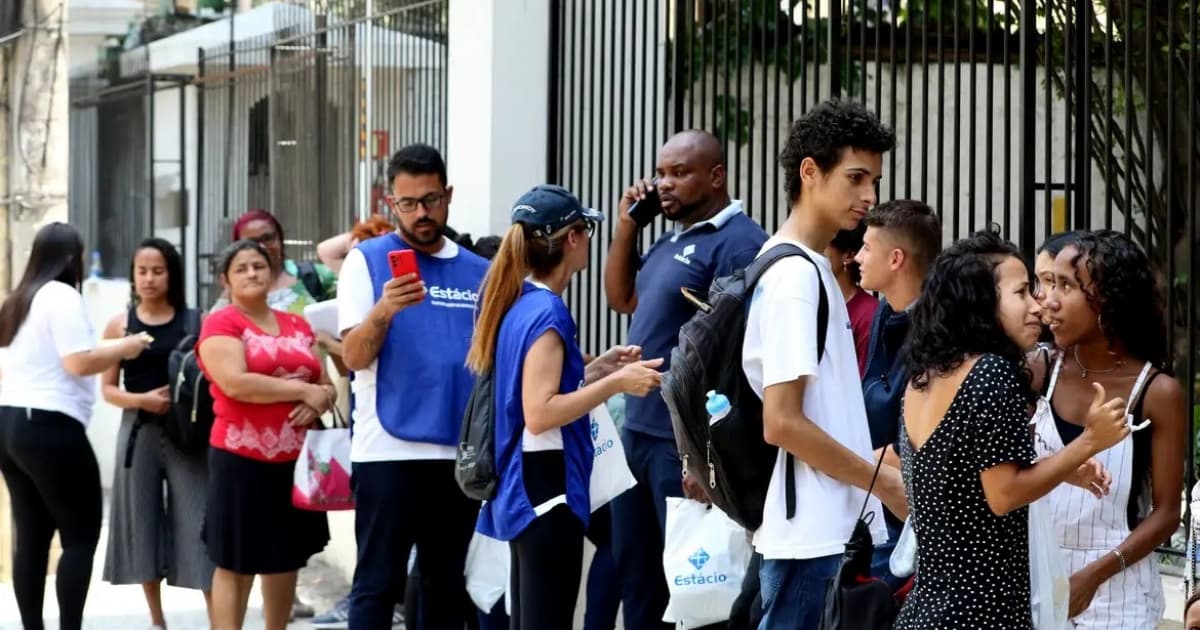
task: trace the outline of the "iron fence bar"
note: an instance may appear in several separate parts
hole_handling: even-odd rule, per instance
[[[928,195],[929,171],[929,150],[930,120],[929,111],[930,73],[929,38],[930,30],[929,26],[930,0],[924,0],[921,14],[922,36],[921,68],[922,76],[922,132],[921,145],[920,198],[928,204],[930,200]],[[934,123],[940,127],[940,119]],[[939,164],[942,156],[938,153]]]
[[[1045,53],[1045,104],[1046,118],[1044,126],[1043,150],[1044,154],[1044,180],[1048,184],[1054,181],[1053,172],[1052,149],[1052,133],[1054,114],[1054,102],[1052,93],[1053,53],[1053,38],[1052,33],[1054,26],[1053,0],[1046,0],[1046,30],[1043,48]],[[1052,196],[1050,187],[1045,187],[1044,192],[1044,233],[1052,233]]]
[[[1104,49],[1105,81],[1105,95],[1104,102],[1105,110],[1104,133],[1105,139],[1104,162],[1103,168],[1105,192],[1104,209],[1104,226],[1107,230],[1112,228],[1113,220],[1113,190],[1114,184],[1112,180],[1113,162],[1113,132],[1112,128],[1113,108],[1113,87],[1114,75],[1112,49],[1114,30],[1111,8],[1106,8],[1105,23],[1106,34]]]
[[[993,131],[994,115],[985,115],[984,170],[985,180],[984,189],[985,225],[991,225],[993,221],[993,176],[994,152]],[[985,98],[989,109],[994,107],[993,44],[993,36],[995,23],[994,8],[989,4],[986,9],[986,36],[985,45],[986,67],[986,83]],[[1006,221],[1003,228],[1006,234],[1011,233]]]
[[[1091,141],[1090,132],[1092,84],[1091,40],[1090,36],[1092,9],[1090,0],[1080,0],[1076,14],[1077,44],[1077,72],[1075,82],[1077,86],[1077,105],[1074,123],[1078,145],[1076,152],[1075,191],[1075,216],[1074,223],[1077,227],[1091,224]]]
[[[1036,120],[1031,115],[1021,115],[1020,119],[1019,166],[1020,171],[1019,206],[1025,211],[1019,212],[1019,244],[1026,259],[1033,260],[1035,235],[1035,221],[1033,215],[1035,200],[1035,178]],[[1036,6],[1027,0],[1021,3],[1019,28],[1020,44],[1019,50],[1021,111],[1035,112],[1038,85],[1036,68],[1037,50],[1036,26],[1037,22]]]
[[[912,58],[913,44],[913,24],[911,8],[914,0],[908,0],[908,11],[905,23],[905,70],[906,82],[905,105],[905,161],[906,165],[905,180],[905,198],[912,198],[914,154],[912,150],[913,142],[913,68]],[[925,161],[926,155],[920,158]],[[895,95],[892,100],[896,100]]]
[[[1166,276],[1168,284],[1166,295],[1167,328],[1168,354],[1172,370],[1176,367],[1174,353],[1176,334],[1174,310],[1175,304],[1175,258],[1174,249],[1177,244],[1175,239],[1174,176],[1174,169],[1168,166],[1164,169],[1165,208],[1164,237],[1159,241],[1165,245]],[[1175,32],[1176,28],[1176,2],[1168,2],[1166,33],[1167,37],[1166,48],[1166,82],[1167,116],[1164,147],[1165,153],[1164,166],[1169,165],[1173,154],[1172,147],[1176,144],[1175,131],[1175,79],[1174,72],[1176,48]]]
[[[954,34],[953,41],[954,53],[953,57],[954,71],[954,79],[953,156],[954,174],[952,178],[952,235],[951,240],[957,240],[961,234],[960,225],[960,190],[961,168],[958,163],[961,158],[961,107],[962,101],[961,94],[962,90],[960,60],[960,31],[961,8],[959,3],[955,1],[952,26]]]
[[[761,83],[763,90],[761,97],[761,109],[762,133],[759,139],[760,145],[760,169],[767,170],[767,133],[769,84],[766,79],[767,65],[767,42],[765,28],[759,37],[760,43],[760,64],[763,79]],[[767,177],[760,177],[760,203],[765,211],[767,201]],[[762,2],[763,12],[762,18],[764,26],[774,10],[770,3]],[[752,99],[755,91],[751,91]],[[750,171],[754,172],[752,165]],[[838,0],[834,0],[835,5]]]
[[[1065,155],[1063,173],[1063,181],[1069,183],[1064,192],[1065,211],[1070,219],[1069,228],[1082,228],[1075,220],[1075,199],[1072,189],[1077,182],[1073,168],[1073,152],[1076,141],[1072,133],[1072,118],[1075,114],[1074,102],[1075,98],[1072,89],[1073,63],[1077,63],[1073,55],[1073,46],[1075,25],[1072,19],[1072,3],[1079,0],[1061,0],[1063,4],[1064,19],[1062,32],[1063,36],[1063,91],[1065,103],[1063,114],[1064,151]],[[1081,153],[1080,159],[1084,159]]]
[[[943,98],[937,99],[937,132],[938,156],[936,172],[936,211],[942,222],[945,223],[944,188],[945,144],[945,93],[946,89],[945,76],[945,2],[938,2],[938,15],[937,43],[938,47],[937,59],[938,73],[938,89]]]
[[[1146,167],[1144,172],[1145,206],[1143,214],[1146,222],[1144,233],[1144,247],[1147,252],[1152,251],[1153,241],[1155,200],[1154,181],[1154,128],[1151,114],[1154,104],[1154,77],[1152,60],[1154,47],[1153,36],[1153,2],[1148,2],[1145,8],[1146,15],[1144,24],[1146,32],[1145,51],[1145,67],[1146,105],[1145,118],[1146,138],[1143,145],[1143,151]]]
[[[1132,236],[1133,220],[1133,167],[1133,147],[1132,140],[1134,125],[1132,55],[1133,45],[1131,41],[1132,34],[1131,29],[1127,27],[1127,32],[1123,34],[1124,61],[1125,125],[1125,139],[1123,157],[1126,163],[1124,182],[1125,186],[1124,232],[1126,236]],[[1125,0],[1124,7],[1124,15],[1132,16],[1131,0]]]
[[[829,18],[827,48],[827,57],[829,61],[829,98],[837,98],[841,96],[841,55],[840,46],[842,39],[842,0],[830,0],[829,5]],[[764,6],[769,6],[769,3],[764,3]]]
[[[890,28],[888,37],[889,41],[889,55],[890,97],[888,122],[894,131],[898,127],[897,100],[897,87],[898,81],[896,64],[897,54],[896,50],[899,6],[892,8],[889,3],[889,9],[891,20]],[[897,162],[897,150],[888,151],[889,164],[885,177],[889,186],[889,199],[896,199],[899,179],[896,166]]]
[[[1011,0],[1004,0],[1004,15],[1005,35],[1003,41],[1004,73],[1004,86],[1003,90],[1004,108],[1003,156],[1004,172],[1003,197],[1002,208],[1005,214],[1004,222],[1010,238],[1015,237],[1015,231],[1011,229],[1012,217],[1012,179],[1011,175],[1012,161],[1012,88],[1011,83],[1012,71],[1011,46],[1012,24],[1012,11]]]

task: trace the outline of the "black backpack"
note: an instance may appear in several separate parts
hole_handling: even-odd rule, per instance
[[[315,264],[310,261],[304,261],[297,264],[297,278],[303,285],[312,298],[318,302],[333,298],[328,295]]]
[[[817,265],[801,247],[781,243],[771,248],[744,269],[714,280],[706,302],[697,302],[701,310],[680,329],[678,346],[672,351],[670,368],[664,375],[661,390],[670,413],[674,431],[686,472],[704,484],[710,501],[738,523],[752,532],[761,525],[766,494],[777,459],[778,448],[766,443],[763,437],[762,401],[747,382],[742,369],[742,348],[750,302],[756,285],[762,274],[776,262],[784,257],[799,256]],[[817,332],[818,361],[823,358],[829,313],[829,305],[818,267],[819,294]],[[705,405],[707,392],[712,390],[723,393],[730,401],[731,411],[715,427],[711,427]],[[788,453],[786,463],[787,518],[795,515],[794,457]]]
[[[461,428],[455,463],[455,480],[465,495],[473,500],[486,501],[494,497],[498,481],[494,450],[495,428],[494,386],[492,371],[477,376],[468,400]]]
[[[172,401],[170,410],[164,420],[163,430],[167,438],[183,452],[191,454],[203,453],[207,448],[214,420],[213,401],[207,380],[200,369],[195,348],[200,330],[200,311],[189,309],[185,326],[186,334],[168,356],[168,371],[170,391]]]

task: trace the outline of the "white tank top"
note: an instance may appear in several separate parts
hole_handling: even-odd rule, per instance
[[[1134,444],[1132,431],[1124,440],[1095,456],[1113,478],[1110,493],[1101,499],[1084,489],[1064,483],[1055,488],[1048,496],[1052,506],[1060,546],[1069,549],[1113,549],[1129,537],[1128,508],[1134,481],[1133,458]],[[1034,428],[1035,449],[1039,459],[1049,456],[1064,448],[1065,444],[1058,430],[1050,404],[1061,370],[1063,358],[1060,353],[1048,375],[1049,383],[1045,395],[1039,398],[1031,424]],[[1126,413],[1127,421],[1138,426],[1144,420],[1131,418],[1132,409],[1146,383],[1153,366],[1147,361],[1139,374],[1127,399]]]

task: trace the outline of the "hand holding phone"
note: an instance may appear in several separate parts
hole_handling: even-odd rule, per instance
[[[652,222],[662,211],[661,202],[656,188],[657,180],[646,179],[635,183],[623,194],[620,204],[622,209],[636,224],[640,228]]]
[[[389,264],[393,278],[398,278],[405,275],[412,274],[417,274],[418,279],[420,279],[420,274],[415,252],[412,250],[395,250],[388,253]]]
[[[389,252],[388,259],[393,279],[384,284],[383,291],[378,304],[385,308],[389,315],[393,315],[403,309],[424,299],[425,289],[423,281],[421,280],[415,252],[411,250],[398,250]],[[415,277],[401,282],[400,278],[408,277],[416,273]]]

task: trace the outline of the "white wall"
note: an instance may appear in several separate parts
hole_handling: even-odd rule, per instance
[[[448,155],[449,180],[456,187],[451,222],[457,229],[476,235],[502,234],[509,224],[509,210],[519,195],[546,180],[547,98],[549,0],[488,0],[477,2],[449,2]]]

